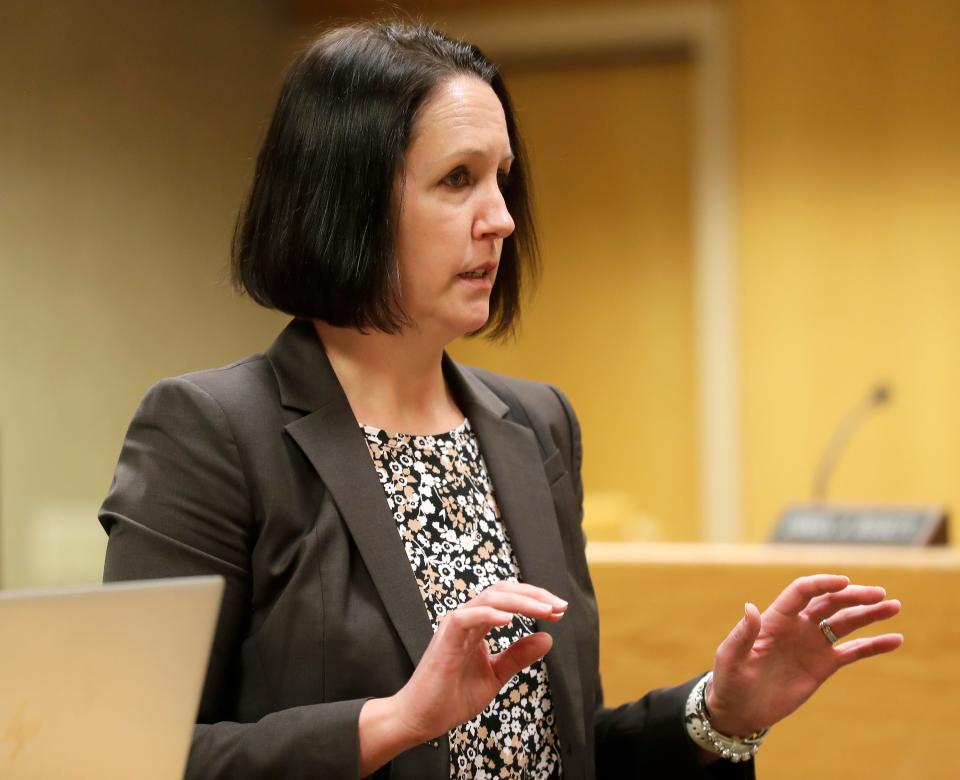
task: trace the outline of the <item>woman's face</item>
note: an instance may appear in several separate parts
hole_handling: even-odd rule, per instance
[[[422,108],[413,130],[398,185],[400,196],[396,233],[396,247],[400,279],[400,303],[418,331],[446,343],[483,325],[488,319],[490,293],[495,280],[503,241],[515,228],[500,191],[513,159],[503,109],[493,90],[478,78],[459,75],[442,82]]]

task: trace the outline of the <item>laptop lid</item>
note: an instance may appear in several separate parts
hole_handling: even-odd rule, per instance
[[[182,779],[223,591],[223,578],[207,576],[118,583],[68,589],[0,592],[0,777],[12,780],[50,780],[54,778],[177,780]]]

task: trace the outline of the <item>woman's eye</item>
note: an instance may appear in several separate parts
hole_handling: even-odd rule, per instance
[[[510,172],[505,170],[500,170],[497,175],[497,179],[498,185],[501,191],[506,189],[510,181]]]
[[[458,188],[466,186],[469,182],[469,177],[467,172],[463,168],[458,168],[450,173],[444,178],[443,182],[452,187]]]

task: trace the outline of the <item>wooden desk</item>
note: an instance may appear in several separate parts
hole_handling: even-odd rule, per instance
[[[741,617],[744,600],[754,601],[762,611],[795,576],[817,572],[848,574],[857,583],[885,585],[889,596],[901,599],[904,611],[881,629],[905,633],[905,645],[892,654],[868,660],[839,671],[803,708],[772,730],[759,756],[758,770],[763,780],[807,780],[826,777],[847,780],[957,780],[960,776],[960,753],[956,744],[960,727],[960,551],[949,549],[895,549],[745,545],[593,543],[587,548],[601,616],[601,667],[607,704],[616,704],[637,697],[648,689],[685,680],[710,667],[716,646]]]

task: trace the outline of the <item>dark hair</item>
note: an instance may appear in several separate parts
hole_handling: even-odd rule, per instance
[[[459,74],[472,74],[490,85],[503,106],[509,138],[515,157],[504,191],[505,203],[515,222],[515,232],[504,241],[487,324],[478,331],[497,337],[511,334],[518,322],[522,288],[536,277],[539,261],[525,157],[509,96],[498,70],[477,48],[422,25],[391,21],[357,23],[328,31],[297,59],[287,76],[257,161],[251,189],[237,222],[232,245],[232,276],[235,286],[262,305],[303,318],[320,319],[332,325],[396,332],[409,322],[400,304],[395,252],[392,200],[396,175],[400,172],[418,110],[441,81]]]

